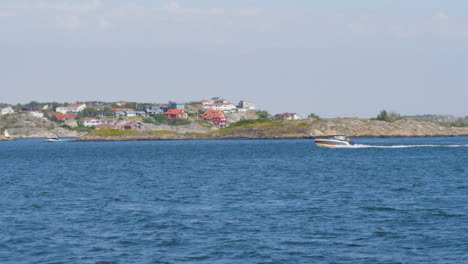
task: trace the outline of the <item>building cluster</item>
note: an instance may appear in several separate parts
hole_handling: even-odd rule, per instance
[[[0,109],[0,115],[4,115],[14,113],[14,111],[12,107],[8,106],[9,107],[1,108]]]
[[[123,129],[141,129],[145,124],[137,120],[131,120],[132,117],[149,117],[157,115],[163,115],[170,120],[189,120],[189,113],[197,119],[205,120],[214,125],[220,127],[224,127],[228,125],[228,118],[226,114],[247,112],[256,110],[255,104],[251,102],[243,100],[236,105],[225,99],[220,97],[214,97],[210,99],[206,99],[185,104],[170,102],[166,104],[145,105],[130,107],[128,102],[108,103],[96,101],[71,104],[64,106],[60,106],[52,109],[47,104],[40,109],[30,108],[22,108],[21,111],[40,118],[44,118],[44,111],[48,111],[48,117],[53,117],[70,125],[77,124],[77,116],[87,108],[91,108],[100,112],[96,117],[80,119],[81,124],[88,127],[94,127],[98,129],[106,128]],[[297,120],[302,118],[294,113],[285,113],[275,115],[274,119]],[[4,115],[16,112],[11,106],[0,108],[0,115]]]

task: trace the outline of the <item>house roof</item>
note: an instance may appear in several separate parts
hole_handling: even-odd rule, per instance
[[[60,120],[67,119],[75,119],[76,117],[76,115],[68,115],[58,114],[53,115],[58,119]]]
[[[163,114],[167,115],[176,115],[185,114],[185,111],[181,109],[171,109],[169,110]]]
[[[138,123],[142,123],[139,121],[134,120],[132,121],[131,121],[121,126],[124,126],[122,127],[132,126]]]
[[[102,121],[100,119],[92,118],[86,118],[82,121]]]
[[[84,105],[86,104],[70,104],[69,107],[79,107]]]
[[[40,109],[26,108],[22,108],[21,110],[25,112],[42,112],[42,110]]]
[[[204,118],[210,119],[215,118],[220,118],[225,117],[225,115],[223,111],[217,110],[209,110],[205,113]]]

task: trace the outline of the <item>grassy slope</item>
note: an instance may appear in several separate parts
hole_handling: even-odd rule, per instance
[[[308,127],[309,123],[301,122],[286,121],[263,119],[247,119],[231,124],[229,127],[218,130],[205,133],[186,133],[186,134],[201,138],[206,137],[227,136],[237,134],[249,130],[276,131],[280,130],[283,132],[294,132],[299,129]],[[110,137],[133,136],[137,136],[139,131],[130,130],[102,129],[100,130],[95,130],[90,132],[90,135],[97,136]],[[149,132],[155,135],[180,135],[182,134],[172,131],[151,131]]]

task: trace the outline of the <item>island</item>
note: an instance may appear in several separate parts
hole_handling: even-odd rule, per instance
[[[468,136],[468,126],[462,122],[455,123],[456,118],[444,119],[440,115],[432,119],[426,115],[419,119],[417,116],[405,117],[392,112],[381,111],[377,118],[321,118],[314,113],[304,118],[294,113],[284,113],[272,115],[265,111],[255,109],[254,104],[243,100],[236,106],[219,97],[185,104],[170,103],[155,105],[120,102],[114,103],[91,102],[71,104],[66,106],[32,103],[14,108],[9,106],[8,113],[0,115],[0,132],[7,130],[11,138],[0,136],[0,142],[14,138],[44,138],[53,136],[75,138],[79,141],[121,141],[166,140],[265,139],[306,139],[339,135],[345,135],[349,137],[411,137]],[[441,122],[448,119],[452,122]]]

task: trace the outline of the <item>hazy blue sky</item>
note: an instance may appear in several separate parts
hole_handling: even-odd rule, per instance
[[[0,102],[14,103],[31,101],[120,100],[159,102],[174,100],[180,102],[221,96],[236,102],[242,99],[254,101],[259,107],[275,113],[289,111],[301,114],[314,113],[323,116],[374,116],[383,108],[405,114],[422,114],[431,113],[468,115],[468,1],[404,0],[329,0],[325,1],[303,0],[250,0],[153,0],[103,0],[99,1],[75,0],[0,0]]]

